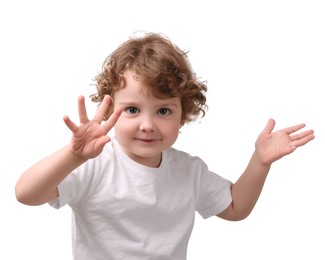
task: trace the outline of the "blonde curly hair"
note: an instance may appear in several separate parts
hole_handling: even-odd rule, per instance
[[[149,92],[159,98],[163,98],[180,97],[182,108],[182,120],[187,123],[194,120],[199,116],[203,117],[207,108],[206,101],[206,96],[207,88],[206,83],[198,79],[192,69],[187,56],[187,52],[183,51],[162,34],[154,33],[145,33],[144,35],[131,37],[107,57],[103,64],[101,72],[95,77],[97,92],[90,96],[92,101],[101,103],[105,95],[110,95],[114,101],[114,94],[120,89],[124,87],[123,73],[127,70],[132,69],[140,79],[150,87]],[[105,119],[109,117],[113,110],[113,104],[111,104],[107,112]]]

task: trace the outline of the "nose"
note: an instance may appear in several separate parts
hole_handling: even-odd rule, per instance
[[[141,131],[146,132],[152,132],[156,130],[156,125],[154,121],[154,117],[153,119],[152,116],[148,115],[141,117],[140,125],[139,127]]]

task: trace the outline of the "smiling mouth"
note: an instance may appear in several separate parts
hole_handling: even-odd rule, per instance
[[[136,140],[140,141],[141,142],[148,143],[152,143],[158,141],[158,139],[145,139],[137,138]]]

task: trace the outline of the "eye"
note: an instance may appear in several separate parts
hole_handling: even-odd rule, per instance
[[[138,108],[134,107],[127,107],[125,110],[126,112],[130,114],[134,114],[139,113],[140,110]]]
[[[162,108],[158,110],[158,114],[159,114],[164,116],[169,114],[172,112],[167,108]]]

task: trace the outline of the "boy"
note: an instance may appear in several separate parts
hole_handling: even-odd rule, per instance
[[[36,163],[21,176],[16,185],[16,194],[18,201],[30,205],[38,205],[48,203],[57,209],[67,204],[72,208],[73,220],[73,251],[74,259],[151,259],[186,259],[187,246],[194,222],[194,216],[196,211],[206,218],[216,215],[221,218],[234,221],[246,218],[252,210],[259,196],[272,163],[312,140],[314,136],[313,130],[295,133],[306,126],[301,124],[273,132],[275,121],[271,118],[255,142],[255,150],[247,167],[238,180],[233,183],[210,171],[207,166],[200,158],[172,148],[181,127],[199,116],[204,116],[206,105],[205,95],[207,88],[204,82],[200,82],[192,70],[185,54],[167,38],[159,34],[150,33],[141,37],[129,39],[118,48],[105,60],[102,71],[96,78],[98,92],[92,95],[92,100],[101,103],[92,121],[88,119],[83,95],[78,100],[78,108],[80,125],[76,125],[66,115],[63,120],[72,133],[72,141],[58,151]],[[114,126],[115,135],[111,137],[106,136]]]

